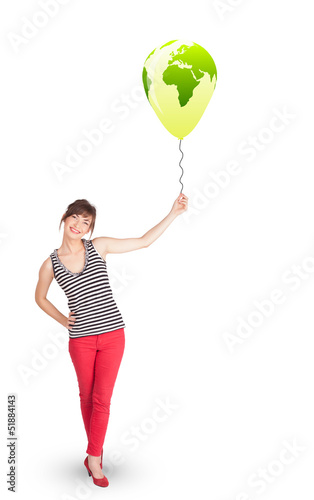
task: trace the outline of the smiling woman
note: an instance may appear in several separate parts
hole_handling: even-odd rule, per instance
[[[84,237],[88,232],[93,233],[96,217],[96,208],[85,199],[77,200],[69,205],[61,219],[59,229],[64,221],[64,231],[62,243],[59,249],[55,249],[43,263],[39,271],[39,277],[35,293],[35,300],[41,309],[69,330],[69,353],[75,369],[78,381],[81,411],[88,442],[86,451],[88,455],[84,463],[95,484],[108,487],[109,482],[102,472],[102,448],[107,428],[112,393],[124,350],[125,340],[124,331],[125,323],[114,299],[109,281],[105,256],[109,253],[120,253],[145,248],[158,238],[176,217],[187,209],[187,197],[181,193],[174,203],[171,210],[165,218],[141,237],[120,239],[107,237],[99,237],[92,240]],[[45,296],[54,277],[68,298],[69,317],[64,316]]]
[[[75,229],[79,230],[76,224],[77,221],[77,224],[80,218],[84,222],[84,226],[88,227],[88,230],[90,230],[92,235],[95,226],[96,214],[96,208],[92,205],[85,199],[79,199],[74,202],[68,206],[67,210],[62,217],[59,225],[59,229],[61,228],[61,224],[69,217],[72,216],[72,221],[73,223],[71,227],[75,228]]]

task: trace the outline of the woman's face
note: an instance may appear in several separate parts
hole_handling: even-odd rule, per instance
[[[77,239],[81,239],[84,235],[90,231],[90,225],[92,220],[92,216],[85,216],[73,214],[67,217],[64,222],[64,231],[67,236]]]

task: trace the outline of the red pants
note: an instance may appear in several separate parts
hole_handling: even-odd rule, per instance
[[[69,352],[76,372],[79,390],[81,412],[88,440],[87,453],[94,456],[100,456],[101,454],[107,428],[110,411],[110,405],[112,393],[124,351],[125,341],[124,327],[116,330],[96,335],[74,338],[69,338]]]

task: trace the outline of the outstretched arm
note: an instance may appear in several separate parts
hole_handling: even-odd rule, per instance
[[[156,240],[165,230],[178,215],[184,212],[187,208],[187,202],[188,198],[182,194],[175,201],[171,210],[167,216],[160,222],[155,226],[143,235],[142,237],[145,242],[145,246],[148,246]]]
[[[180,194],[175,201],[171,210],[165,218],[155,226],[145,233],[142,237],[136,238],[132,238],[120,239],[108,237],[98,237],[93,240],[96,244],[100,251],[99,253],[103,256],[109,253],[120,253],[127,252],[147,247],[153,243],[165,230],[177,216],[187,210],[188,199],[184,194]]]

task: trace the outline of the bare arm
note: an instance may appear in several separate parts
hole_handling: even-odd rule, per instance
[[[146,242],[146,246],[148,246],[158,239],[166,229],[173,221],[176,217],[176,214],[169,212],[169,214],[161,221],[142,236],[143,240]]]
[[[188,198],[182,194],[175,201],[171,210],[167,216],[160,222],[148,231],[142,236],[138,238],[130,238],[122,239],[107,237],[99,237],[94,239],[102,255],[104,256],[109,253],[120,253],[127,252],[147,247],[153,243],[165,230],[178,215],[187,209],[187,202]]]
[[[41,309],[58,322],[63,326],[67,327],[68,318],[61,313],[46,297],[48,290],[53,279],[53,270],[51,261],[50,257],[44,261],[39,271],[39,277],[35,292],[35,301]]]

